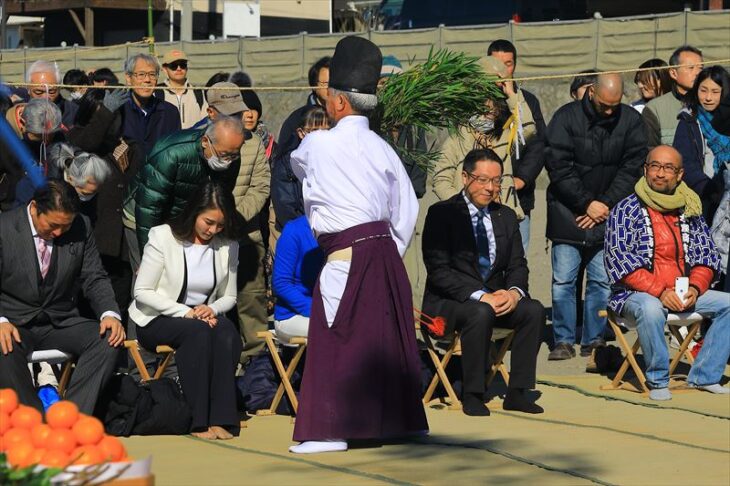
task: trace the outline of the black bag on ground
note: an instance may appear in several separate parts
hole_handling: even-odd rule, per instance
[[[130,375],[117,375],[111,381],[97,409],[97,415],[102,419],[108,434],[117,436],[144,435],[181,435],[189,433],[192,419],[190,410],[177,383],[169,378],[162,378],[144,383],[137,382]]]
[[[274,368],[272,360],[268,352],[264,352],[252,358],[243,375],[237,379],[236,383],[240,394],[239,410],[254,413],[259,410],[268,409],[271,405],[280,382],[279,377]],[[294,415],[285,393],[275,413],[285,415]],[[301,378],[300,371],[296,371],[290,380],[294,389],[298,389],[297,385]],[[287,367],[287,360],[283,364]]]

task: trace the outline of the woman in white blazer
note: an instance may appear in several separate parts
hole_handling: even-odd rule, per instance
[[[146,349],[153,350],[159,345],[168,345],[174,348],[181,386],[192,413],[191,434],[206,439],[229,439],[240,430],[236,398],[235,371],[242,349],[241,339],[236,327],[224,314],[236,305],[239,225],[232,194],[216,183],[204,183],[190,200],[184,210],[167,224],[154,227],[150,230],[134,289],[134,299],[129,309],[129,317],[136,325],[139,342]]]

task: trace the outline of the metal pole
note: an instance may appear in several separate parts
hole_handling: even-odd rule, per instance
[[[0,3],[0,49],[6,48],[6,24],[7,20],[6,17],[5,0],[1,0]]]
[[[173,0],[169,0],[170,4],[169,11],[169,19],[170,23],[169,30],[169,42],[174,42],[174,2]]]
[[[181,41],[193,41],[193,13],[192,2],[188,1],[182,1],[181,24]]]
[[[148,28],[149,48],[150,54],[154,54],[154,40],[153,17],[153,11],[152,0],[148,0]]]

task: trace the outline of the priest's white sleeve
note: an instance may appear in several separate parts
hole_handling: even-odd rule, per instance
[[[417,198],[411,182],[399,159],[395,176],[390,189],[390,219],[391,233],[396,243],[401,258],[404,256],[414,232],[419,210],[419,206]]]

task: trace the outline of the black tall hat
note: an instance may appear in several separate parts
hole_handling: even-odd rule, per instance
[[[337,44],[330,65],[329,87],[342,91],[366,94],[375,94],[380,75],[382,60],[381,50],[372,42],[361,37],[349,36],[340,40]]]

